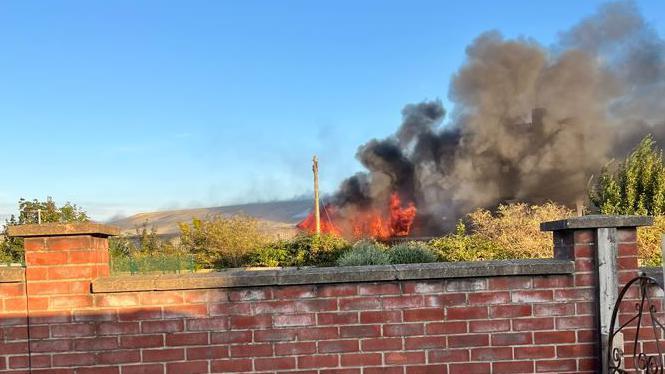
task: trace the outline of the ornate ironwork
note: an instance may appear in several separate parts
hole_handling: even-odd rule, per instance
[[[625,285],[619,294],[613,310],[608,341],[608,353],[609,373],[614,374],[635,373],[658,374],[665,374],[661,344],[662,333],[665,332],[665,326],[655,317],[658,310],[652,299],[652,290],[664,290],[655,279],[644,274],[633,279]],[[629,325],[635,328],[635,334],[632,344],[632,368],[625,368],[626,361],[622,343],[620,347],[615,347],[615,338]],[[638,287],[639,292],[636,299],[630,298],[625,302],[634,302],[634,314],[615,330],[622,302],[631,287]],[[640,339],[640,335],[646,328],[652,328],[654,344],[656,352],[645,352],[644,347]],[[648,323],[643,316],[646,312],[650,317]]]

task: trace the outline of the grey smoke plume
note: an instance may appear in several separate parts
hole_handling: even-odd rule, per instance
[[[530,39],[506,40],[497,32],[488,32],[479,36],[466,50],[467,60],[452,79],[448,97],[454,104],[450,120],[444,125],[445,110],[439,100],[407,105],[402,111],[403,121],[395,134],[387,139],[370,141],[358,149],[357,158],[368,171],[344,180],[333,201],[342,211],[384,205],[392,191],[398,191],[403,199],[415,202],[419,210],[421,234],[448,229],[461,215],[477,207],[492,207],[501,202],[513,200],[536,202],[550,200],[571,205],[584,196],[589,178],[611,158],[624,155],[648,132],[665,141],[665,43],[644,20],[633,2],[614,2],[601,6],[597,13],[561,35],[557,45],[547,48]]]

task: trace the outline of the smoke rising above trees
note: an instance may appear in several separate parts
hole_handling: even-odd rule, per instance
[[[466,48],[466,60],[452,78],[448,96],[453,105],[448,116],[439,99],[406,105],[402,111],[403,122],[393,135],[385,139],[374,139],[359,147],[356,157],[367,170],[343,181],[333,200],[341,215],[374,206],[385,206],[392,192],[398,192],[403,200],[416,202],[419,219],[418,226],[423,234],[451,228],[458,217],[476,208],[491,207],[506,201],[542,202],[548,200],[569,204],[584,197],[589,178],[615,156],[624,156],[646,133],[652,133],[656,140],[665,140],[665,43],[645,20],[633,2],[613,2],[601,6],[596,13],[560,35],[556,45],[546,47],[529,38],[507,39],[495,30],[481,34]]]

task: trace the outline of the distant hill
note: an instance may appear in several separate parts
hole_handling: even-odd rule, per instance
[[[201,218],[212,217],[222,215],[244,214],[259,219],[263,229],[272,236],[285,238],[292,237],[297,231],[295,225],[307,216],[312,207],[311,200],[294,200],[292,201],[280,201],[205,208],[176,210],[141,213],[124,218],[110,221],[109,224],[119,226],[124,234],[136,234],[136,228],[141,226],[145,223],[149,228],[154,226],[160,236],[174,236],[179,233],[178,222],[191,222],[192,218]]]

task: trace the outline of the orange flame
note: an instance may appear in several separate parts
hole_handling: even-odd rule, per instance
[[[394,236],[408,236],[411,230],[417,211],[415,205],[410,201],[406,207],[402,207],[401,201],[397,193],[392,193],[390,197],[387,214],[383,214],[377,209],[373,209],[357,212],[351,217],[340,217],[337,213],[335,207],[328,205],[322,208],[321,217],[321,232],[339,235],[345,234],[339,227],[348,227],[351,229],[346,234],[356,238],[372,237],[382,239],[388,238]],[[297,225],[297,227],[308,232],[313,233],[315,229],[314,215],[312,211],[306,218]]]

